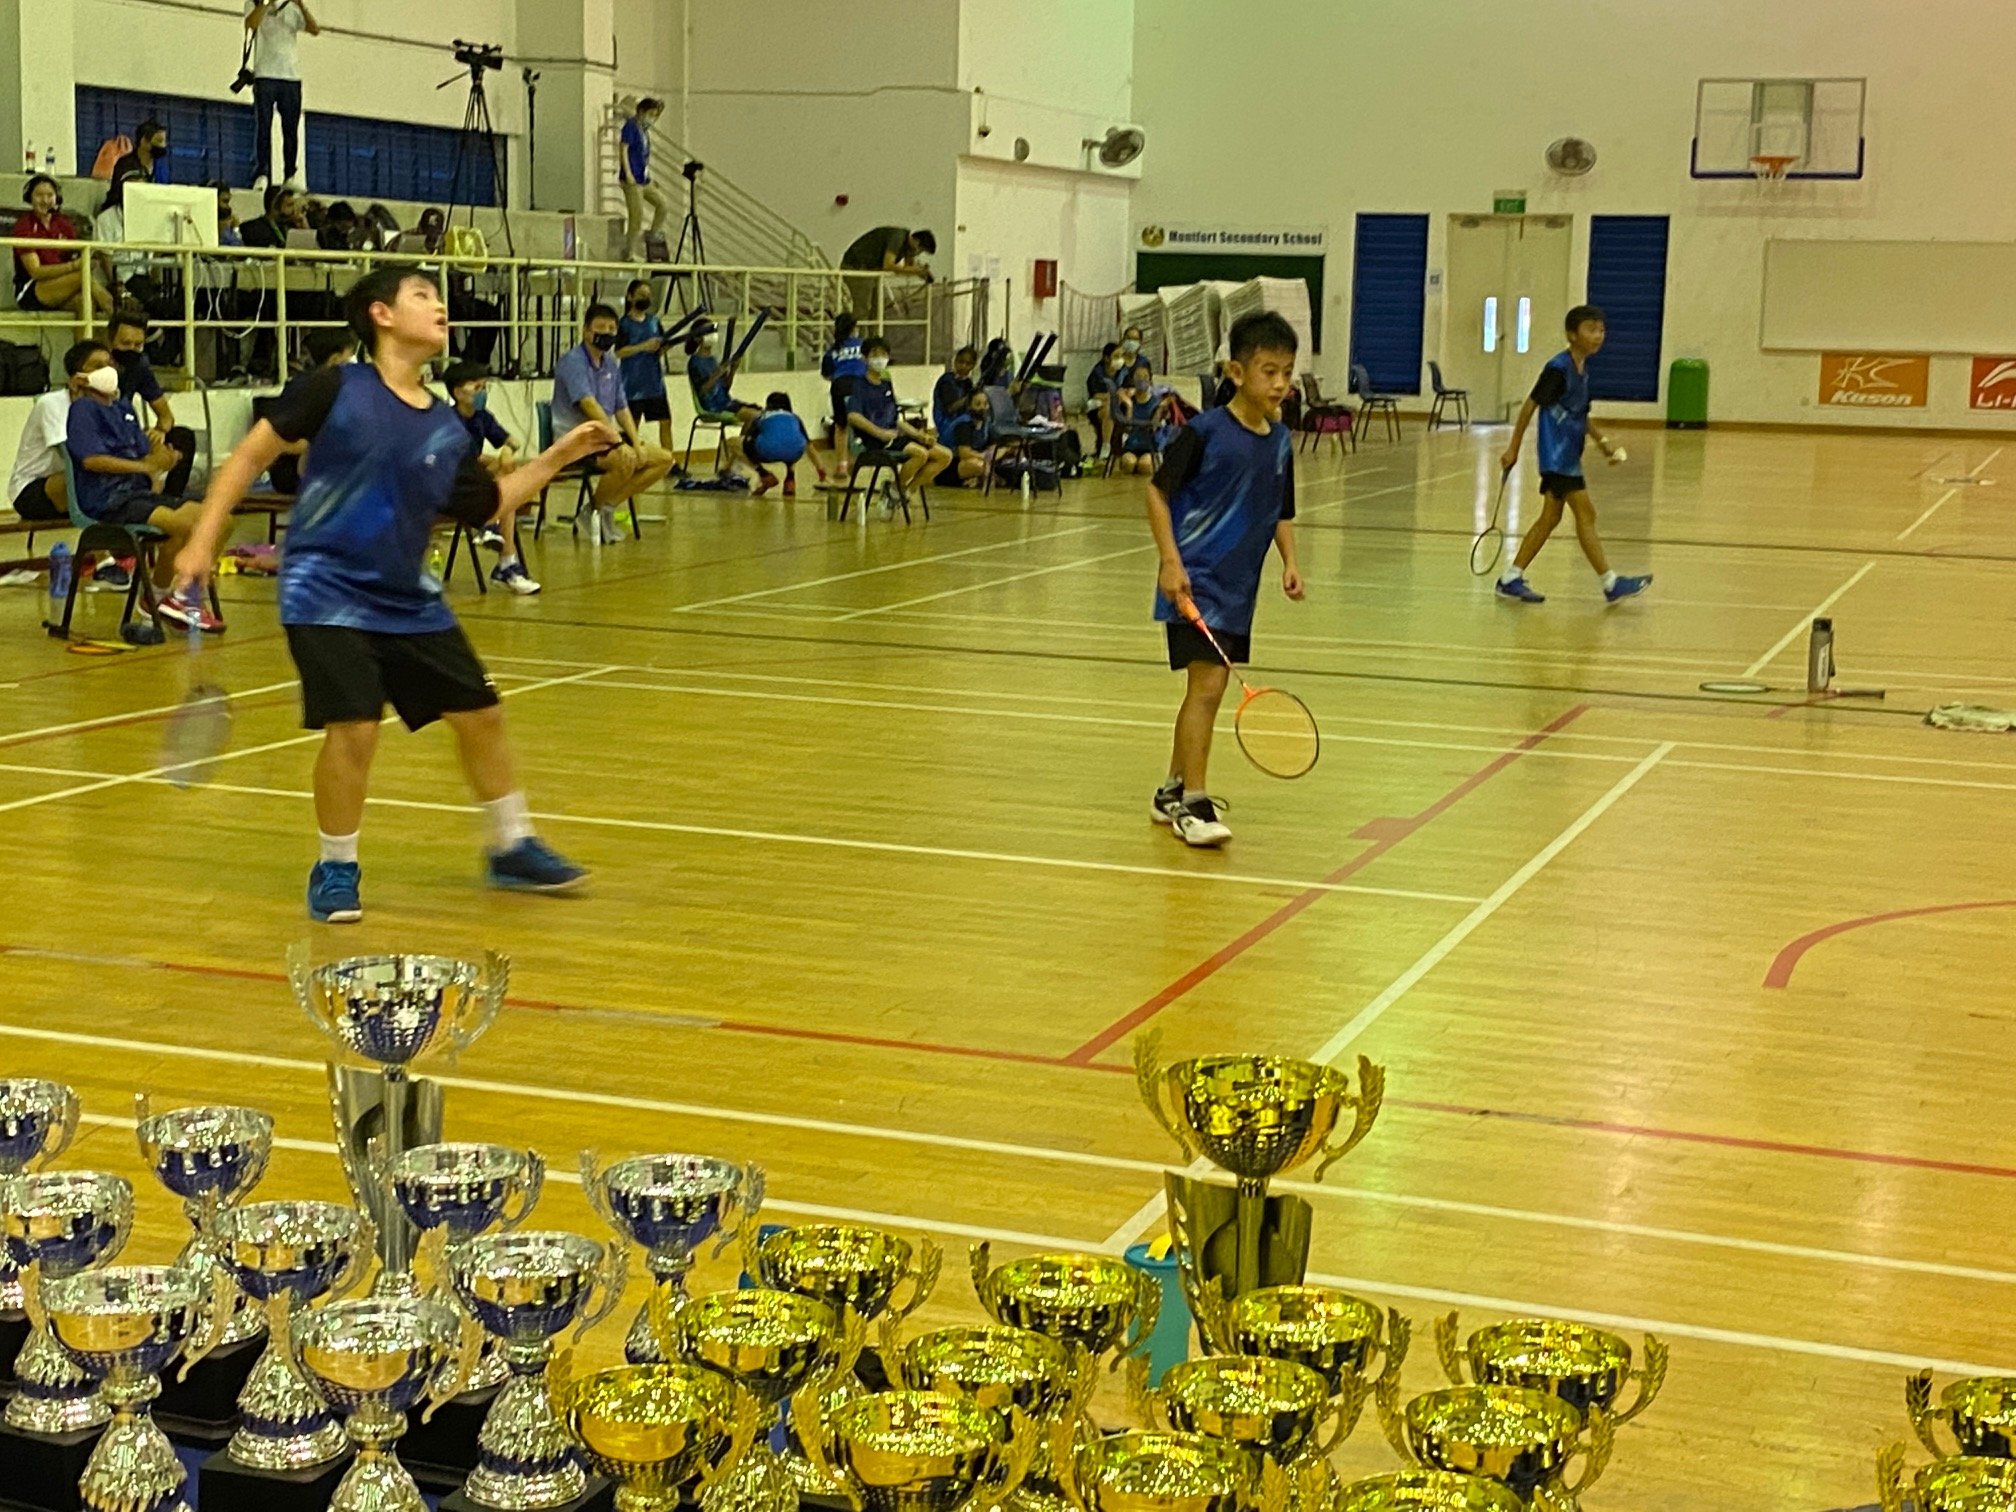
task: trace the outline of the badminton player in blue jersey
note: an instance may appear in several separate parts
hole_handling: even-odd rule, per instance
[[[1165,627],[1170,668],[1186,672],[1186,692],[1177,716],[1169,775],[1152,800],[1151,816],[1191,846],[1219,846],[1231,837],[1206,789],[1213,727],[1230,675],[1226,666],[1180,605],[1191,605],[1233,662],[1244,663],[1250,656],[1250,631],[1268,548],[1281,555],[1283,593],[1293,601],[1304,597],[1291,524],[1295,513],[1292,437],[1278,417],[1293,381],[1298,342],[1294,329],[1277,314],[1261,312],[1242,316],[1231,328],[1226,374],[1236,388],[1228,404],[1205,411],[1174,436],[1148,489],[1148,518],[1160,558],[1154,615]]]
[[[426,388],[423,368],[447,348],[448,315],[434,278],[411,268],[387,266],[361,276],[345,298],[345,318],[372,360],[317,370],[291,386],[217,471],[193,534],[174,564],[184,595],[209,578],[239,499],[289,442],[310,442],[278,581],[280,617],[299,673],[305,726],[325,732],[313,783],[321,850],[308,882],[308,912],[320,922],[353,922],[361,917],[358,835],[384,707],[388,701],[411,731],[443,719],[455,734],[465,774],[488,820],[487,879],[496,887],[558,892],[578,885],[587,875],[535,837],[524,793],[517,786],[498,695],[424,563],[435,521],[445,515],[481,527],[531,499],[562,469],[621,440],[607,424],[591,420],[572,429],[546,451],[499,479],[485,469],[456,411]]]
[[[1591,425],[1588,362],[1602,347],[1606,334],[1605,315],[1595,306],[1583,305],[1570,309],[1565,318],[1568,346],[1545,365],[1521,412],[1512,439],[1500,462],[1507,474],[1517,466],[1524,437],[1536,413],[1539,418],[1538,447],[1543,507],[1495,588],[1500,598],[1537,605],[1546,599],[1526,582],[1524,574],[1561,520],[1565,508],[1574,514],[1577,537],[1588,561],[1599,576],[1605,599],[1612,603],[1640,594],[1652,581],[1652,575],[1626,576],[1612,572],[1596,526],[1596,513],[1584,479],[1583,454],[1586,438],[1592,437],[1613,464],[1624,461],[1624,453]]]

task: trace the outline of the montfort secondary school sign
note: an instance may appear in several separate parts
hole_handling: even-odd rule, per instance
[[[1327,249],[1327,229],[1322,227],[1240,227],[1205,224],[1149,224],[1139,229],[1138,244],[1142,251],[1173,253],[1195,252],[1295,256],[1323,255]]]

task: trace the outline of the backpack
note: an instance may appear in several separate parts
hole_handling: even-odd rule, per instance
[[[134,151],[134,143],[129,136],[119,135],[106,140],[101,146],[95,159],[90,174],[92,178],[109,181],[117,163],[124,156]]]
[[[48,361],[39,347],[0,340],[0,396],[33,396],[42,394],[48,386]]]

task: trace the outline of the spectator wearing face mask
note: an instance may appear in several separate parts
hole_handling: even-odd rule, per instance
[[[673,458],[667,451],[642,443],[624,390],[621,363],[613,356],[618,343],[618,311],[598,302],[586,310],[583,342],[560,358],[555,367],[551,411],[555,434],[565,434],[587,422],[599,422],[617,429],[624,443],[595,457],[593,465],[601,475],[594,497],[597,512],[586,524],[591,539],[614,543],[623,538],[615,523],[614,510],[661,481],[671,469]]]
[[[166,178],[168,142],[167,129],[152,119],[140,123],[134,134],[135,147],[116,161],[112,170],[109,187],[101,209],[122,209],[125,184],[136,180],[146,183],[164,182]]]
[[[903,418],[888,372],[891,354],[887,342],[878,336],[864,345],[868,374],[856,380],[848,408],[848,422],[861,446],[881,450],[900,459],[897,487],[905,496],[925,475],[936,475],[952,462],[952,452],[938,443],[935,433]],[[894,497],[884,500],[884,514],[894,513]]]
[[[1087,398],[1086,413],[1094,432],[1094,459],[1102,456],[1108,444],[1111,428],[1111,399],[1128,361],[1120,343],[1109,342],[1104,345],[1098,362],[1088,375],[1086,384]]]
[[[933,425],[941,437],[948,435],[955,419],[965,408],[975,388],[972,376],[978,360],[978,351],[970,345],[958,348],[947,371],[941,374],[934,385],[932,403]]]
[[[646,278],[632,281],[626,296],[626,308],[618,324],[619,342],[615,352],[622,365],[625,392],[633,415],[640,425],[651,420],[658,424],[659,445],[669,453],[673,447],[672,420],[663,372],[664,327],[654,308],[653,286]]]
[[[634,112],[622,127],[619,157],[619,177],[626,203],[627,219],[624,259],[633,262],[641,257],[644,234],[643,211],[647,201],[654,211],[649,230],[663,237],[672,206],[663,188],[652,181],[650,174],[651,143],[649,134],[664,110],[661,100],[646,96],[638,101]]]
[[[451,364],[443,376],[459,420],[471,438],[474,453],[488,473],[501,480],[516,470],[522,443],[488,407],[490,371],[483,364],[463,361]],[[537,595],[542,587],[523,566],[517,547],[516,508],[507,508],[503,514],[474,533],[475,542],[498,553],[498,561],[490,574],[490,581],[519,596]]]
[[[175,462],[164,479],[163,492],[178,499],[185,490],[195,455],[194,430],[176,423],[174,412],[144,350],[148,337],[148,318],[132,309],[124,309],[114,313],[107,325],[106,342],[116,371],[118,400],[129,409],[136,398],[148,406],[154,420],[143,432],[149,443],[167,448],[175,454]]]

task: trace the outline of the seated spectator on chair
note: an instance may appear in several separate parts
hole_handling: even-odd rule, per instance
[[[123,208],[123,194],[126,183],[136,180],[146,183],[166,182],[168,135],[166,128],[150,118],[135,129],[133,150],[120,157],[113,166],[109,188],[101,208]]]
[[[264,213],[239,229],[243,245],[252,248],[276,248],[285,247],[289,231],[306,228],[301,206],[301,198],[295,190],[277,184],[264,192]]]
[[[1160,446],[1158,431],[1168,421],[1171,404],[1169,391],[1155,384],[1148,364],[1142,363],[1135,367],[1125,386],[1114,390],[1113,403],[1119,469],[1126,473],[1151,474],[1154,469],[1155,455]]]
[[[1086,413],[1094,432],[1095,441],[1094,458],[1101,456],[1109,443],[1111,432],[1111,396],[1126,361],[1119,344],[1108,342],[1102,349],[1100,359],[1088,375],[1086,383],[1087,399]]]
[[[779,482],[767,470],[769,464],[781,464],[783,471],[783,495],[788,498],[796,496],[795,465],[809,451],[810,439],[802,422],[793,411],[789,395],[776,390],[767,396],[763,410],[745,430],[741,439],[741,447],[749,463],[760,477],[754,496],[761,497]]]
[[[856,316],[844,312],[835,317],[832,337],[821,359],[821,374],[829,383],[830,410],[832,423],[831,443],[835,472],[844,478],[848,469],[850,429],[847,423],[847,406],[855,381],[867,373]]]
[[[872,337],[863,345],[868,373],[856,381],[848,405],[848,423],[861,447],[881,451],[898,461],[898,487],[905,495],[927,474],[935,476],[951,462],[952,453],[939,443],[935,433],[903,419],[889,374],[890,348],[882,337]]]
[[[64,521],[68,519],[68,497],[63,458],[69,409],[87,386],[83,371],[87,359],[107,351],[102,342],[87,340],[75,344],[64,354],[65,384],[35,399],[24,425],[8,487],[8,497],[17,516],[24,521]]]
[[[430,207],[422,211],[417,220],[412,234],[421,239],[421,250],[427,253],[439,253],[446,235],[446,219],[444,211],[438,207]]]
[[[472,439],[474,454],[493,477],[501,480],[516,469],[522,444],[488,407],[489,369],[482,364],[464,361],[451,364],[443,376],[457,416]],[[543,586],[532,578],[520,559],[516,527],[517,507],[512,507],[470,536],[474,543],[498,552],[498,561],[490,574],[491,581],[520,596],[537,595]]]
[[[592,465],[602,475],[594,493],[595,515],[587,524],[592,539],[621,540],[614,521],[615,509],[661,481],[673,466],[670,452],[645,445],[640,437],[624,391],[621,365],[613,355],[619,339],[617,312],[606,304],[594,303],[586,311],[583,343],[563,355],[555,365],[551,410],[555,434],[563,434],[590,420],[616,427],[625,443],[596,457]]]
[[[330,204],[320,223],[311,222],[317,234],[317,244],[322,250],[345,251],[358,248],[361,235],[359,219],[353,206],[348,201],[338,201]]]
[[[281,404],[294,392],[307,373],[323,367],[337,367],[354,360],[358,338],[347,328],[318,327],[307,334],[303,344],[310,365],[292,379],[279,396],[253,399],[254,421],[266,418],[270,409]],[[284,442],[279,457],[268,467],[268,477],[275,492],[292,496],[300,491],[301,463],[309,448],[308,440]]]
[[[84,251],[39,252],[26,248],[14,249],[16,305],[24,312],[68,312],[82,316],[88,263]],[[55,179],[40,173],[30,176],[23,196],[29,208],[14,222],[11,234],[14,238],[53,241],[79,240],[75,225],[59,211],[62,203],[60,188]],[[103,278],[93,273],[91,293],[95,310],[110,311],[114,299]]]
[[[746,433],[761,413],[759,406],[732,396],[732,386],[740,365],[732,360],[724,367],[715,355],[718,337],[712,324],[704,324],[685,342],[688,354],[687,375],[696,409],[704,415],[731,421]],[[724,435],[721,443],[730,460],[731,470],[737,464],[753,467],[740,440]]]
[[[150,526],[167,537],[154,554],[154,579],[159,615],[176,624],[213,633],[224,629],[223,622],[193,598],[186,603],[172,594],[175,558],[198,522],[199,505],[166,490],[165,481],[181,462],[161,439],[151,440],[120,393],[120,376],[109,353],[100,347],[84,358],[79,370],[86,389],[67,415],[66,442],[77,482],[79,511],[97,523],[125,526]]]
[[[978,360],[978,351],[970,345],[961,347],[954,355],[948,370],[941,374],[934,385],[932,403],[932,418],[934,427],[941,437],[949,433],[953,421],[965,408],[974,390],[973,372]]]
[[[622,365],[625,392],[633,415],[640,424],[649,421],[657,422],[660,447],[669,454],[673,448],[672,419],[663,371],[664,327],[654,308],[654,289],[648,278],[633,280],[626,295],[626,311],[619,320],[619,344],[615,352]]]
[[[952,462],[940,472],[934,481],[942,487],[969,487],[977,485],[983,478],[987,467],[987,452],[990,445],[991,409],[987,394],[983,390],[972,393],[939,436],[944,446],[952,453]]]
[[[148,318],[132,309],[115,310],[107,325],[106,343],[118,374],[120,400],[129,406],[136,397],[150,407],[154,421],[144,431],[149,441],[164,444],[177,454],[177,464],[164,481],[163,492],[179,499],[185,491],[195,455],[195,437],[192,429],[176,424],[174,412],[144,350],[148,337]]]
[[[242,247],[245,243],[234,212],[231,187],[220,181],[212,181],[206,186],[213,190],[217,197],[217,206],[219,246]]]
[[[1129,325],[1123,332],[1121,350],[1128,364],[1134,364],[1140,356],[1143,348],[1143,329],[1137,325]]]

